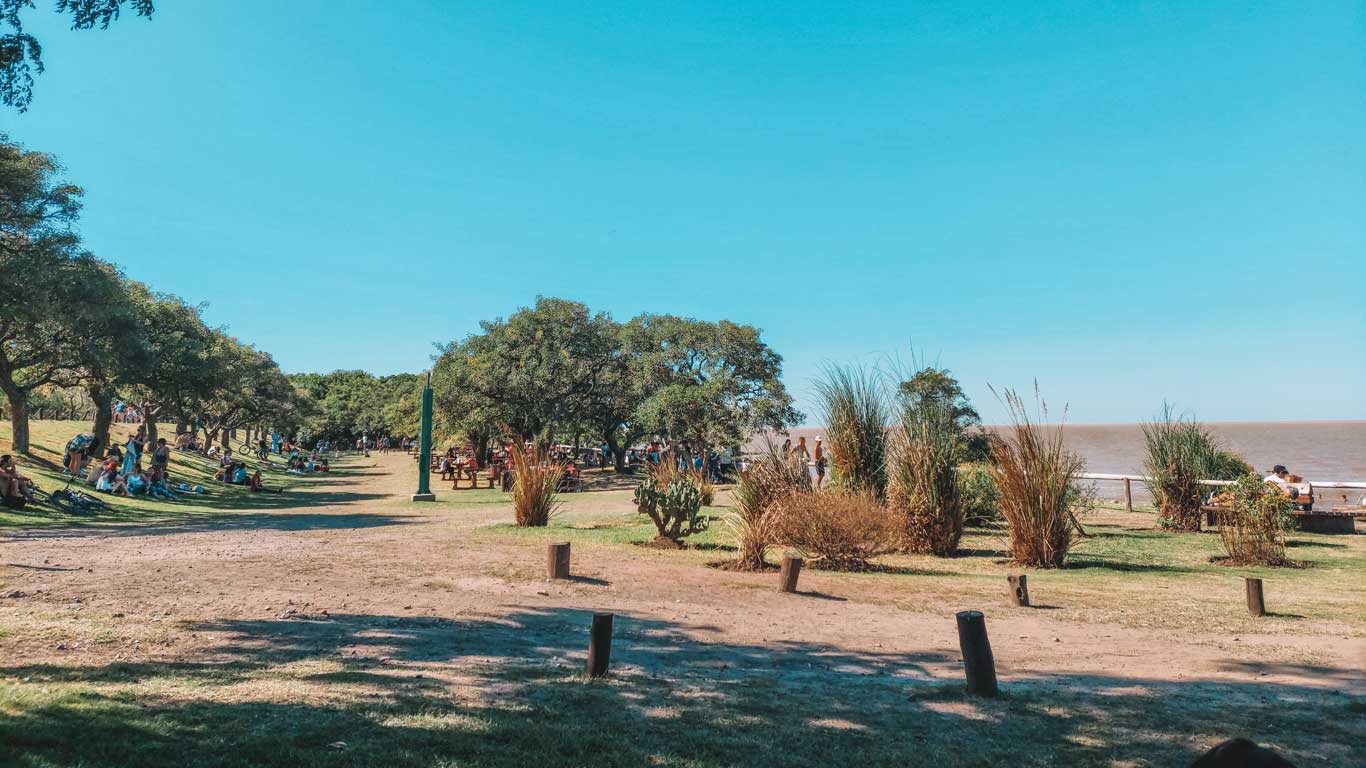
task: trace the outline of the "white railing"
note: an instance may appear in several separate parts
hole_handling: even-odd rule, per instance
[[[1102,481],[1122,481],[1124,485],[1124,497],[1126,509],[1132,513],[1132,497],[1131,482],[1146,482],[1150,480],[1148,476],[1121,474],[1093,473],[1078,474],[1079,479]],[[1366,481],[1313,481],[1309,483],[1316,489],[1355,489],[1366,490]],[[1217,487],[1231,485],[1234,481],[1206,479],[1198,481],[1202,485]]]

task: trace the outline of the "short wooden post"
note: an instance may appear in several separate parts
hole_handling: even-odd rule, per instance
[[[1010,597],[1012,605],[1019,607],[1030,607],[1030,602],[1027,584],[1027,576],[1023,574],[1008,575],[1008,580],[1010,587]]]
[[[607,674],[611,650],[613,619],[613,613],[594,613],[592,620],[587,661],[587,673],[592,678],[600,678]]]
[[[569,542],[556,542],[548,544],[547,551],[547,570],[549,579],[570,579],[571,550]]]
[[[1261,617],[1266,615],[1264,600],[1263,587],[1262,579],[1247,577],[1245,580],[1247,605],[1250,615],[1254,617]]]
[[[1124,488],[1124,496],[1126,511],[1132,513],[1133,511],[1131,485],[1131,480],[1127,477],[1123,480]]]
[[[988,637],[983,613],[976,611],[965,611],[957,613],[957,625],[967,684],[969,694],[989,697],[998,695],[998,687],[994,664],[994,660]]]
[[[783,556],[781,567],[779,591],[786,593],[795,593],[797,589],[798,578],[803,564],[803,558],[788,554]]]

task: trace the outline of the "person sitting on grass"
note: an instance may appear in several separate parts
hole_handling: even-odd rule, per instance
[[[134,466],[133,471],[126,475],[125,479],[128,496],[146,495],[150,486],[150,481],[140,464]]]
[[[101,468],[95,487],[96,491],[125,496],[129,494],[124,476],[119,474],[117,465],[106,462]]]
[[[262,471],[258,469],[248,480],[248,484],[251,492],[264,492],[283,493],[282,489],[266,487],[263,483]]]
[[[31,480],[19,473],[13,458],[9,453],[0,457],[0,493],[7,497],[15,498],[22,497],[29,501],[34,501],[33,494],[34,485]]]
[[[164,469],[153,466],[147,491],[147,495],[152,498],[164,498],[171,501],[177,501],[177,499],[170,491],[166,483],[166,475]]]

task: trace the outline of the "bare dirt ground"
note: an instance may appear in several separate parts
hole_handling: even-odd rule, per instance
[[[950,743],[962,764],[984,764],[1019,749],[1045,762],[1120,765],[1178,764],[1223,738],[1242,735],[1273,742],[1307,764],[1363,764],[1360,695],[1366,688],[1366,643],[1360,628],[1267,634],[1126,625],[1059,618],[1063,611],[1006,609],[1003,587],[902,599],[895,593],[904,577],[859,578],[810,570],[801,576],[802,596],[776,593],[776,575],[733,573],[699,565],[697,560],[629,545],[575,543],[573,582],[546,582],[544,540],[492,534],[481,526],[510,519],[507,503],[423,506],[409,503],[411,459],[376,455],[337,479],[326,505],[243,513],[179,524],[11,532],[0,536],[0,645],[7,677],[56,669],[94,670],[109,665],[239,663],[251,658],[277,665],[327,660],[443,688],[446,702],[491,701],[514,695],[523,678],[489,671],[514,662],[576,671],[582,663],[589,614],[607,610],[619,616],[613,665],[620,679],[660,682],[636,698],[623,689],[620,703],[638,710],[643,722],[671,723],[729,683],[774,685],[766,696],[823,697],[825,716],[803,708],[804,723],[817,732],[864,732],[878,738],[897,738],[891,712],[907,708],[944,725],[981,720],[980,745]],[[980,703],[957,694],[962,678],[953,613],[964,608],[985,609],[1006,703]],[[379,694],[360,680],[285,677],[281,679],[223,678],[213,698],[326,700]],[[1327,731],[1291,719],[1255,732],[1226,732],[1218,725],[1247,710],[1301,712]]]

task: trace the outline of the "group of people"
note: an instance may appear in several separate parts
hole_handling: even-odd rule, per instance
[[[643,450],[633,449],[627,453],[627,466],[639,461],[653,465],[668,461],[675,462],[679,468],[689,468],[697,472],[703,472],[714,482],[725,482],[735,470],[738,451],[727,447],[719,450],[712,448],[704,452],[692,449],[687,441],[677,441],[667,445],[658,441],[652,441]]]
[[[146,425],[140,427],[121,449],[116,445],[110,446],[103,458],[93,463],[89,461],[97,442],[93,435],[78,435],[66,445],[65,469],[73,477],[84,475],[88,484],[98,491],[127,496],[141,495],[173,501],[177,499],[169,488],[169,464],[171,448],[165,438],[159,438],[149,452]],[[144,468],[144,457],[148,460]]]
[[[815,439],[814,447],[808,448],[805,436],[798,436],[798,442],[794,445],[790,438],[785,440],[782,447],[783,458],[800,460],[808,466],[814,468],[814,482],[816,490],[820,490],[824,482],[828,464],[828,460],[823,443],[823,437],[819,436]]]

